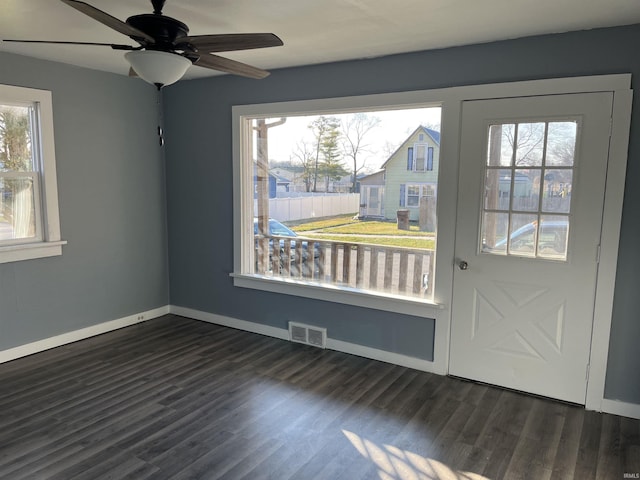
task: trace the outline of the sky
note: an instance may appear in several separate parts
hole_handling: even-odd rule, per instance
[[[439,131],[441,109],[437,107],[371,112],[367,113],[380,119],[380,124],[368,133],[364,142],[368,145],[364,171],[375,172],[387,160],[390,146],[396,148],[420,125],[427,126]],[[288,117],[285,124],[269,129],[269,159],[273,161],[287,161],[291,158],[295,163],[295,158],[292,154],[298,142],[305,141],[313,145],[314,141],[312,130],[308,126],[318,115],[298,117]],[[343,119],[351,114],[336,114],[330,115]],[[278,119],[268,119],[267,123],[272,120]]]

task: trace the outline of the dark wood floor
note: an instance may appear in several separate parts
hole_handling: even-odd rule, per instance
[[[165,317],[0,365],[0,479],[136,479],[378,479],[623,479],[625,473],[640,473],[640,421],[585,411],[580,408],[335,352],[310,347],[173,316]]]

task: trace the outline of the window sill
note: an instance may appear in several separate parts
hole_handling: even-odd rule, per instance
[[[0,246],[0,263],[6,263],[34,259],[62,255],[62,246],[68,243],[65,241],[53,241],[51,242],[42,242],[5,246]]]
[[[234,282],[234,286],[291,295],[368,308],[434,319],[445,306],[424,300],[377,292],[370,292],[339,286],[320,285],[298,281],[255,275],[230,273]]]

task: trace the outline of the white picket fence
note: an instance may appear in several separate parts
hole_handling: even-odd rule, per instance
[[[326,217],[344,214],[357,214],[359,209],[359,194],[314,194],[310,195],[283,198],[277,198],[269,199],[269,216],[280,221],[293,221],[302,219]],[[254,211],[257,215],[257,200],[254,200]]]

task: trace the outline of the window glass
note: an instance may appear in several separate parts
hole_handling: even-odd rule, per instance
[[[53,130],[51,92],[20,87],[0,85],[0,263],[17,261],[61,254],[63,242],[60,237]]]
[[[578,121],[549,122],[539,121],[526,123],[491,125],[488,132],[488,144],[482,217],[482,242],[480,248],[483,253],[520,256],[558,260],[566,260],[571,209],[572,185],[575,167],[574,162],[576,138],[578,127]]]
[[[433,171],[439,160],[439,138],[440,108],[413,109],[267,117],[243,117],[245,136],[242,162],[244,166],[243,188],[253,197],[253,211],[242,219],[243,225],[251,224],[250,241],[244,243],[242,274],[256,275],[265,280],[296,282],[331,288],[347,288],[370,292],[432,299],[436,243],[437,177],[424,171],[428,161]]]
[[[409,185],[407,188],[407,206],[418,206],[420,197],[420,186],[416,185]]]
[[[416,154],[415,163],[415,171],[425,171],[426,151],[426,145],[417,145],[415,149]]]
[[[0,105],[0,244],[12,244],[40,239],[41,234],[38,216],[40,212],[36,207],[37,198],[37,178],[38,174],[35,170],[32,147],[33,143],[34,131],[32,122],[33,112],[33,106]]]

